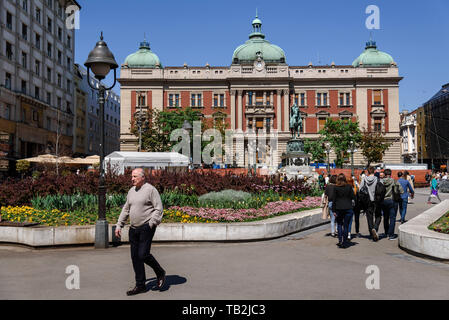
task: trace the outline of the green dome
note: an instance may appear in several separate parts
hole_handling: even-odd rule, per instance
[[[389,66],[395,64],[394,60],[391,55],[388,54],[377,49],[376,42],[372,40],[368,42],[367,41],[365,51],[351,64],[355,67],[363,67],[384,66]]]
[[[286,59],[284,51],[280,47],[270,43],[269,41],[265,40],[265,35],[261,31],[262,21],[256,17],[252,24],[253,26],[253,33],[249,34],[249,39],[243,44],[236,48],[233,54],[232,62],[233,64],[248,63],[253,63],[260,56],[265,62],[270,63],[285,63]]]
[[[128,55],[125,60],[124,65],[129,68],[163,68],[157,55],[151,51],[150,47],[148,42],[145,41],[141,43],[138,51],[132,54]]]

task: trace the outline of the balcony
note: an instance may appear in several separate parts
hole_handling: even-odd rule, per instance
[[[274,105],[269,104],[267,105],[257,104],[255,105],[246,105],[245,112],[247,114],[263,114],[261,113],[268,114],[274,114]]]

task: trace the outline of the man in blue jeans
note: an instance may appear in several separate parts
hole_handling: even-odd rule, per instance
[[[414,196],[414,191],[409,181],[405,179],[404,180],[404,176],[402,172],[398,172],[398,182],[402,187],[404,191],[404,192],[401,196],[401,200],[399,203],[399,209],[401,218],[399,222],[404,223],[406,222],[405,218],[407,210],[408,203],[408,199],[409,195],[413,200]],[[410,196],[408,192],[408,191],[410,191]]]
[[[396,240],[398,236],[394,234],[395,227],[397,208],[395,204],[393,193],[399,193],[402,195],[404,191],[399,183],[391,177],[391,173],[392,173],[390,169],[385,169],[384,172],[385,177],[381,180],[385,186],[386,190],[384,201],[382,202],[381,207],[384,220],[384,225],[385,233],[389,238],[389,240]]]

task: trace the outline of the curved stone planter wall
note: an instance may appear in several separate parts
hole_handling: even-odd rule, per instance
[[[270,239],[280,237],[327,223],[329,222],[321,219],[321,209],[314,209],[254,222],[240,223],[217,223],[213,224],[195,223],[188,224],[172,223],[164,223],[159,226],[154,237],[154,241],[158,242],[181,241],[246,241]],[[68,227],[0,227],[0,242],[21,244],[36,247],[66,245],[94,244],[95,240],[95,226],[70,226]],[[122,242],[128,242],[128,226],[125,226],[122,232]],[[112,240],[112,224],[109,227],[109,239]]]
[[[436,232],[428,229],[428,226],[436,221],[449,211],[449,200],[446,200],[428,210],[399,227],[399,246],[408,251],[433,258],[444,260],[449,260],[449,235]]]

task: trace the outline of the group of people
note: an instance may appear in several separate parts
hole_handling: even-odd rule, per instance
[[[414,195],[414,185],[413,180],[407,171],[398,173],[398,180],[392,179],[392,170],[386,169],[381,172],[373,167],[369,167],[366,174],[362,171],[359,184],[355,177],[348,178],[343,174],[335,175],[331,175],[325,187],[323,195],[323,218],[330,218],[331,222],[331,236],[338,237],[338,245],[341,249],[350,247],[350,240],[355,236],[360,237],[360,213],[364,212],[366,216],[370,238],[376,243],[379,239],[379,227],[383,216],[383,222],[385,233],[389,240],[396,240],[398,236],[394,233],[398,208],[400,213],[400,222],[404,224],[406,216],[409,198],[413,199]],[[355,223],[355,235],[351,235],[352,225],[353,219]]]

